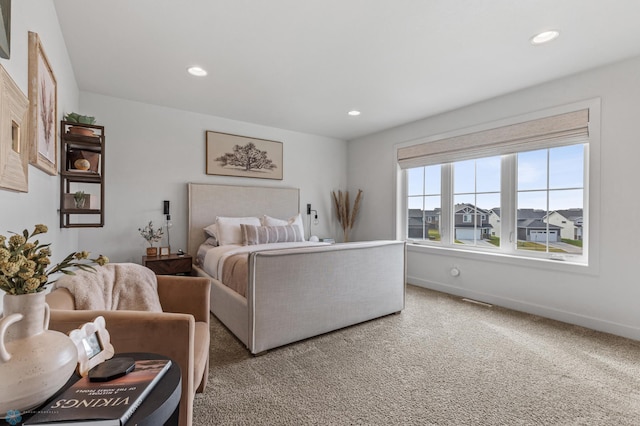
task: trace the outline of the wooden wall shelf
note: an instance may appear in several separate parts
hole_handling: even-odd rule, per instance
[[[103,126],[73,123],[62,120],[60,128],[61,139],[60,172],[60,227],[67,228],[100,227],[104,226],[105,164],[105,130]],[[78,191],[85,191],[85,205],[76,207],[71,196]],[[71,127],[75,130],[82,129],[87,133],[92,132],[93,136],[72,133]]]

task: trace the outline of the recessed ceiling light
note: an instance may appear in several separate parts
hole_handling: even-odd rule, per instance
[[[202,68],[197,66],[194,66],[187,69],[187,70],[191,75],[198,76],[198,77],[205,76],[207,75],[207,71]]]
[[[361,112],[357,110],[352,110],[348,112],[348,115],[353,116],[357,116],[361,114]]]
[[[540,33],[536,35],[531,38],[531,44],[536,45],[538,45],[546,43],[551,41],[555,39],[560,35],[559,31],[555,30],[548,30],[550,31],[545,31]]]

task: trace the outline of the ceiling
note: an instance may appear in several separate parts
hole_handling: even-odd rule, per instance
[[[193,0],[53,0],[80,90],[274,127],[349,140],[546,81],[640,54],[640,0]],[[534,47],[529,41],[534,34],[547,29],[560,29],[560,37],[548,44]],[[206,77],[192,77],[185,70],[195,64],[209,71]],[[346,113],[355,108],[363,113],[355,118]]]

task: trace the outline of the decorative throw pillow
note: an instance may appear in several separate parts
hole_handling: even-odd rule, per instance
[[[281,226],[292,225],[298,227],[302,236],[302,241],[305,241],[304,235],[304,226],[301,214],[298,214],[288,219],[279,219],[271,217],[267,215],[263,216],[261,221],[263,226]]]
[[[204,244],[216,247],[218,246],[218,242],[216,238],[212,237],[208,237],[205,241]]]
[[[255,226],[260,226],[260,219],[256,217],[216,217],[216,223],[218,230],[218,243],[220,246],[232,244],[243,244],[243,239],[240,226],[242,224],[254,225]]]
[[[218,246],[218,228],[216,223],[214,223],[204,228],[204,231],[208,238],[207,239],[205,243],[209,245]]]
[[[281,226],[257,226],[244,224],[240,224],[244,245],[251,245],[288,242],[299,242],[304,241],[299,227],[291,225]]]

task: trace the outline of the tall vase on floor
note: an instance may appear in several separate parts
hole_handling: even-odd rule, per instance
[[[3,316],[0,322],[0,416],[4,417],[9,410],[25,411],[40,405],[61,388],[71,376],[77,364],[77,349],[69,337],[57,331],[48,330],[49,318],[49,308],[45,301],[45,292],[16,295],[5,294],[3,300]]]

